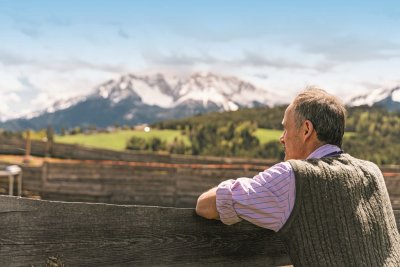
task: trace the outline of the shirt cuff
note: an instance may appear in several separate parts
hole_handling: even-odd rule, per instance
[[[235,180],[231,179],[230,179],[219,184],[216,193],[216,204],[217,210],[219,214],[220,220],[225,224],[230,225],[241,221],[242,220],[237,214],[233,206],[232,192],[231,187]]]

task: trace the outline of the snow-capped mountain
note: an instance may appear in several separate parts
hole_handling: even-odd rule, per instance
[[[179,78],[160,74],[140,76],[131,74],[125,75],[116,80],[110,80],[96,87],[90,94],[56,102],[39,112],[32,113],[26,116],[1,123],[0,127],[12,130],[20,130],[26,128],[40,129],[52,124],[56,129],[87,125],[94,125],[98,127],[105,127],[117,124],[126,124],[130,125],[142,123],[150,123],[161,120],[179,118],[212,111],[221,111],[236,110],[241,107],[251,107],[271,104],[273,98],[272,94],[253,85],[233,77],[224,77],[209,73],[196,73],[187,78]]]
[[[400,111],[400,86],[396,86],[398,87],[391,88],[377,89],[368,94],[364,95],[357,96],[351,99],[347,104],[350,106],[359,106],[363,105],[383,107],[391,111]]]
[[[194,101],[200,103],[205,107],[209,104],[215,104],[222,110],[236,110],[240,107],[246,106],[263,105],[269,105],[273,102],[271,100],[272,95],[264,90],[259,89],[249,83],[241,81],[234,77],[223,77],[214,75],[209,73],[207,74],[193,74],[188,80],[183,83],[180,83],[176,91],[178,95],[175,105],[179,105],[188,101]]]

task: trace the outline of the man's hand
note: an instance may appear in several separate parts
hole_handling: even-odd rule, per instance
[[[215,187],[205,192],[201,195],[199,197],[197,201],[196,209],[196,213],[201,216],[208,219],[219,219],[219,214],[216,207],[216,195],[217,187]]]

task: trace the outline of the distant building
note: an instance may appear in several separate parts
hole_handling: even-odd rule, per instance
[[[151,128],[147,125],[149,124],[141,124],[134,126],[134,130],[146,131],[145,130],[145,129],[149,129]]]

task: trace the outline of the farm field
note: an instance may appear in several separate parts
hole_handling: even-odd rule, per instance
[[[145,132],[140,130],[121,130],[111,133],[80,134],[63,136],[57,135],[55,137],[55,141],[59,143],[84,145],[91,147],[108,149],[120,151],[125,150],[126,143],[130,138],[134,136],[146,139],[150,139],[156,137],[166,141],[168,143],[172,142],[175,138],[182,139],[186,145],[191,145],[188,136],[184,135],[178,130],[162,130],[154,129],[149,132]],[[256,136],[262,145],[271,141],[278,141],[282,133],[281,130],[266,129],[258,128],[255,133]],[[344,137],[349,137],[355,134],[352,132],[346,132]]]
[[[157,137],[164,140],[168,143],[173,141],[175,138],[182,139],[188,146],[190,143],[188,136],[184,135],[178,130],[160,130],[154,129],[149,132],[145,132],[140,130],[121,130],[111,133],[82,134],[59,136],[61,135],[55,135],[55,141],[59,143],[76,144],[99,148],[121,151],[125,149],[126,144],[129,139],[134,136],[147,139]],[[278,140],[283,131],[278,130],[264,129],[257,129],[255,134],[262,144],[272,141]]]
[[[150,139],[154,137],[157,137],[163,140],[167,141],[167,143],[172,142],[175,138],[182,139],[186,144],[190,144],[189,138],[186,136],[181,134],[180,130],[159,130],[155,129],[148,132],[137,130],[119,130],[112,133],[81,134],[60,136],[61,135],[55,135],[55,141],[59,143],[74,144],[89,146],[91,147],[108,149],[120,151],[125,150],[126,144],[129,139],[134,136],[147,139]]]

